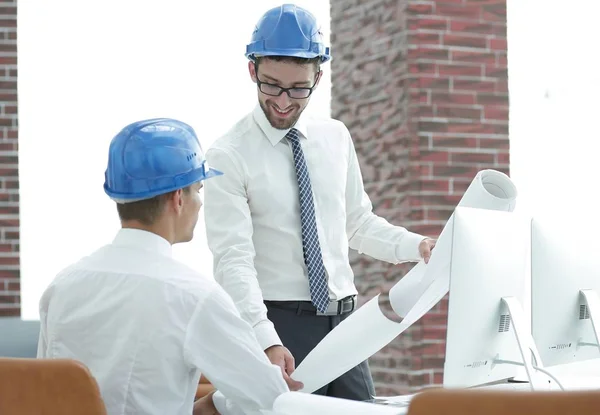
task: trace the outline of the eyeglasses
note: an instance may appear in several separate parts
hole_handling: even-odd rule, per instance
[[[291,99],[305,99],[309,97],[312,93],[316,83],[311,87],[300,87],[284,88],[277,85],[262,82],[257,78],[257,84],[260,91],[265,94],[271,96],[280,96],[284,91]]]

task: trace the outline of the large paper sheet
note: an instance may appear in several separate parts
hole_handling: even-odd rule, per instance
[[[451,232],[454,214],[452,215],[440,235],[428,264],[419,263],[390,290],[390,301],[394,312],[404,319],[398,323],[387,318],[380,309],[377,296],[372,299],[347,318],[326,336],[301,363],[291,377],[304,383],[303,392],[311,393],[332,381],[371,356],[388,344],[420,318],[444,297],[449,289],[451,245]],[[517,194],[516,188],[508,176],[495,170],[482,170],[477,174],[457,206],[506,211],[514,211]]]
[[[440,234],[430,261],[426,266],[423,261],[418,264],[403,278],[391,288],[389,295],[392,308],[399,316],[405,317],[435,278],[444,277],[449,277],[449,270],[451,247],[451,233],[453,219],[452,215]],[[516,203],[517,191],[515,186],[507,175],[494,170],[483,170],[478,173],[459,202],[458,206],[501,211],[513,211]]]
[[[336,415],[395,415],[405,413],[402,409],[376,404],[317,395],[313,395],[299,392],[289,392],[281,395],[276,399],[273,409],[273,415],[315,415],[319,414]]]

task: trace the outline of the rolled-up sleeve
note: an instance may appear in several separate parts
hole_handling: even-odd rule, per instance
[[[421,260],[418,247],[424,236],[409,231],[404,227],[393,225],[383,218],[373,213],[373,207],[369,197],[364,189],[363,180],[358,159],[350,133],[346,130],[348,142],[348,168],[346,190],[347,233],[350,247],[373,258],[395,264],[402,262],[417,261]]]
[[[232,298],[243,319],[251,325],[263,350],[275,345],[282,345],[273,324],[267,317],[267,310],[263,302],[263,298],[257,278],[257,274],[254,264],[255,251],[252,238],[253,232],[252,219],[247,196],[245,175],[241,161],[236,159],[229,151],[218,148],[211,148],[207,153],[207,160],[210,165],[225,174],[205,181],[205,206],[204,211],[208,245],[213,255],[214,277]]]
[[[250,325],[241,318],[232,301],[222,288],[215,286],[209,296],[196,307],[188,325],[184,347],[185,360],[193,367],[198,368],[225,397],[230,400],[245,413],[255,413],[261,410],[270,410],[276,398],[289,390],[283,378],[280,368],[270,362],[258,343]],[[222,403],[218,406],[231,406]]]

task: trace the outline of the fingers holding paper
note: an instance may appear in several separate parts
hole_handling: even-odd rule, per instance
[[[198,400],[194,402],[193,411],[193,415],[220,415],[215,405],[213,400],[213,396],[216,391],[214,390]]]
[[[436,244],[437,240],[435,239],[429,238],[425,238],[420,242],[419,247],[419,252],[421,256],[426,264],[428,263],[431,256],[432,251],[434,248]]]
[[[283,377],[291,391],[296,391],[303,388],[302,382],[296,381],[289,376],[295,371],[295,360],[291,353],[286,347],[279,345],[268,347],[265,351],[271,363],[280,367],[281,368]]]

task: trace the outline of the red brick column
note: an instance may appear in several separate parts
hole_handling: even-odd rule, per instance
[[[2,1],[0,5],[0,166],[0,316],[9,316],[20,315],[19,229],[19,184],[18,171],[17,76],[17,1]]]
[[[506,1],[446,0],[433,1],[331,0],[332,36],[332,116],[346,122],[354,138],[362,169],[366,188],[373,202],[376,212],[391,222],[431,236],[437,236],[478,170],[492,168],[508,173],[508,107],[506,33]],[[448,302],[446,298],[411,328],[370,360],[378,394],[398,394],[442,382]],[[352,261],[363,302],[382,290],[386,292],[411,267],[390,265],[354,254]]]

